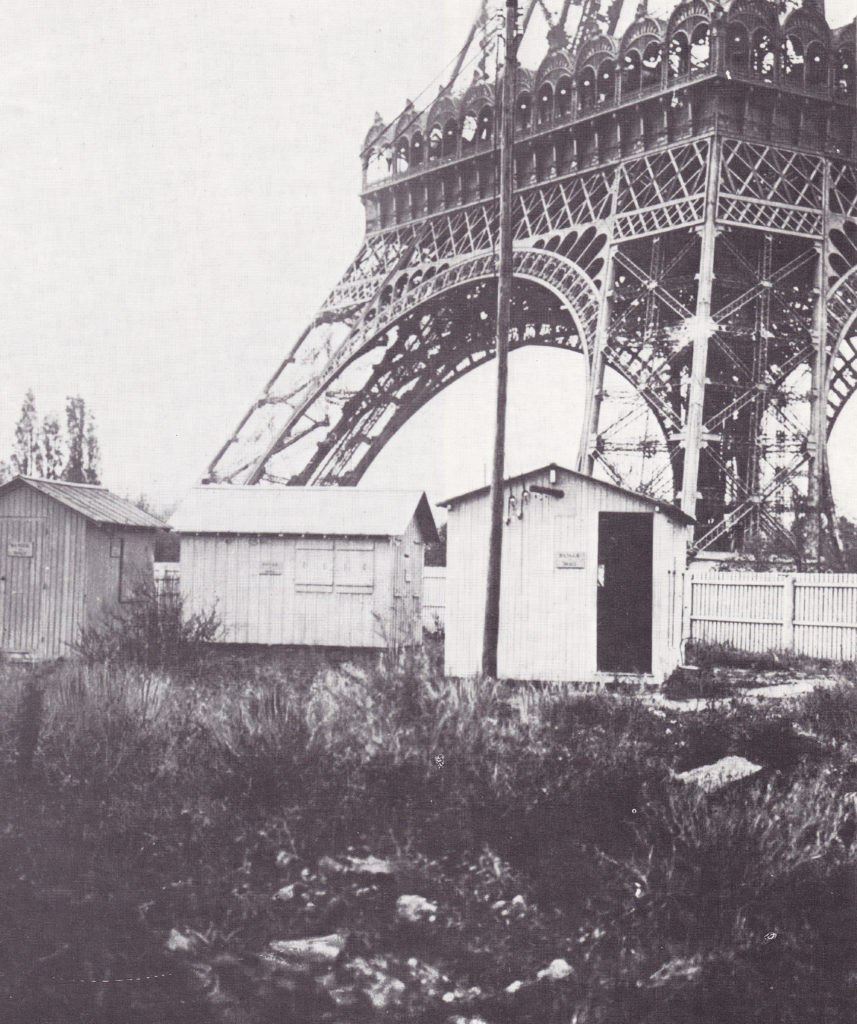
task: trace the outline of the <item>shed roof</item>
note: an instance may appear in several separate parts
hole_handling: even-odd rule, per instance
[[[696,520],[674,505],[593,477],[569,469],[552,463],[503,480],[505,485],[523,482],[552,470],[556,471],[564,476],[573,478],[590,486],[598,486],[626,496],[631,497],[651,506],[654,511],[658,511],[685,524],[692,525]],[[459,502],[490,492],[490,487],[486,485],[449,498],[439,503],[443,507],[448,507]]]
[[[137,528],[164,529],[165,523],[139,508],[129,500],[119,497],[100,485],[83,484],[18,476],[0,487],[0,497],[12,488],[27,486],[55,500],[83,516],[90,521],[102,525],[113,525]]]
[[[352,487],[322,487],[206,485],[192,488],[169,520],[174,530],[184,533],[202,533],[304,535],[400,536],[405,532],[412,518],[416,517],[424,539],[428,542],[437,541],[437,532],[432,512],[424,493],[417,491],[368,490]]]

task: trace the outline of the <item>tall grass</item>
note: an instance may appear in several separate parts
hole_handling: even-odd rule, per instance
[[[739,1022],[738,1005],[771,998],[770,986],[777,978],[776,1017],[749,1012],[748,1020],[788,1022],[811,1019],[847,1024],[857,1006],[850,980],[857,940],[855,788],[857,689],[849,682],[782,707],[732,703],[674,715],[638,697],[570,694],[560,689],[442,680],[418,651],[394,651],[375,664],[332,666],[231,659],[194,666],[189,675],[136,661],[59,665],[36,674],[22,667],[0,666],[5,706],[18,709],[11,728],[0,730],[0,782],[18,796],[12,834],[37,835],[32,816],[68,839],[85,871],[133,888],[123,898],[157,941],[179,924],[207,934],[213,949],[257,954],[267,940],[348,922],[360,949],[395,939],[388,918],[371,919],[311,875],[321,858],[355,850],[411,859],[413,884],[444,907],[445,941],[435,948],[415,945],[419,957],[440,957],[447,972],[462,957],[476,985],[505,984],[560,955],[571,961],[577,981],[519,1018],[503,1003],[506,1020]],[[707,797],[677,786],[672,773],[736,752],[763,764],[764,783]],[[271,901],[281,882],[278,854],[298,857],[313,911]],[[28,838],[29,871],[55,877],[60,857]],[[720,1002],[720,1017],[706,1017],[703,990]]]

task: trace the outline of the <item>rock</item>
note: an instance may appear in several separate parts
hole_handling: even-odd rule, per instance
[[[574,972],[572,967],[564,958],[556,958],[547,967],[537,973],[538,980],[560,981],[570,977]]]
[[[291,940],[275,940],[269,943],[271,954],[290,965],[301,966],[326,965],[335,962],[341,954],[345,946],[346,936],[337,933],[323,936]]]
[[[729,755],[712,764],[701,766],[685,772],[674,775],[674,779],[680,783],[694,785],[706,793],[714,793],[734,783],[754,776],[763,771],[762,766],[757,765],[742,757]]]
[[[702,970],[702,964],[699,956],[688,959],[676,958],[664,964],[653,974],[649,978],[645,984],[649,987],[661,987],[675,982],[683,983],[693,981],[697,979]]]
[[[295,854],[281,849],[277,854],[275,860],[277,867],[283,870],[290,870],[298,866],[302,863],[300,858]]]
[[[348,971],[354,977],[357,984],[376,1010],[387,1011],[402,1004],[406,990],[405,983],[391,974],[389,965],[385,959],[376,957],[369,960],[359,958],[348,964]]]
[[[419,923],[425,921],[432,922],[436,921],[437,906],[419,895],[400,895],[396,902],[396,909],[398,918],[409,923]]]
[[[395,869],[390,862],[374,856],[362,858],[348,857],[336,859],[327,856],[320,859],[318,867],[320,872],[328,876],[335,875],[342,875],[374,881],[383,879],[392,880],[395,876]]]
[[[475,986],[468,989],[463,989],[457,988],[453,991],[449,991],[443,994],[442,999],[443,1003],[464,1002],[468,1002],[479,998],[482,994],[482,990]]]
[[[294,900],[301,892],[305,892],[307,887],[301,883],[293,883],[279,889],[273,896],[272,899],[287,902]]]
[[[184,934],[178,930],[174,928],[170,933],[166,943],[166,948],[171,952],[191,952],[195,949],[196,943],[192,937]]]

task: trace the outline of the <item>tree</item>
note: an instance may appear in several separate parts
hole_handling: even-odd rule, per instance
[[[446,566],[447,525],[445,521],[438,529],[439,542],[427,544],[425,549],[424,564],[431,567],[442,567]]]
[[[66,428],[67,460],[62,475],[63,481],[96,484],[100,482],[100,449],[95,431],[94,421],[91,411],[87,410],[84,399],[79,396],[68,396],[66,406]]]
[[[55,414],[49,414],[43,418],[41,426],[41,442],[44,478],[50,480],[56,480],[61,478],[63,471],[65,459],[65,446],[59,422]]]
[[[34,393],[30,388],[26,393],[15,429],[15,439],[14,448],[11,458],[11,464],[15,473],[25,476],[42,476],[44,467],[40,442],[38,417],[36,410]]]

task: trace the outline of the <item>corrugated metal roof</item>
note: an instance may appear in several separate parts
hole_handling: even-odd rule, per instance
[[[695,523],[694,519],[676,506],[653,498],[635,491],[623,488],[615,484],[582,474],[576,471],[552,463],[503,480],[505,485],[525,481],[534,476],[543,474],[552,469],[562,474],[585,482],[590,485],[600,486],[624,495],[630,496],[652,506],[654,510],[662,512],[689,525]],[[449,507],[457,502],[490,492],[490,486],[483,486],[447,499],[438,503],[441,507]]]
[[[437,537],[433,515],[424,493],[416,491],[379,491],[348,487],[318,487],[207,485],[191,489],[169,520],[173,530],[184,533],[398,536],[404,533],[412,518],[416,515],[425,540],[432,541]]]
[[[131,502],[114,494],[102,486],[45,480],[20,476],[0,487],[0,492],[15,486],[26,485],[54,499],[93,522],[105,525],[115,525],[142,528],[165,528],[165,523],[139,508]]]

